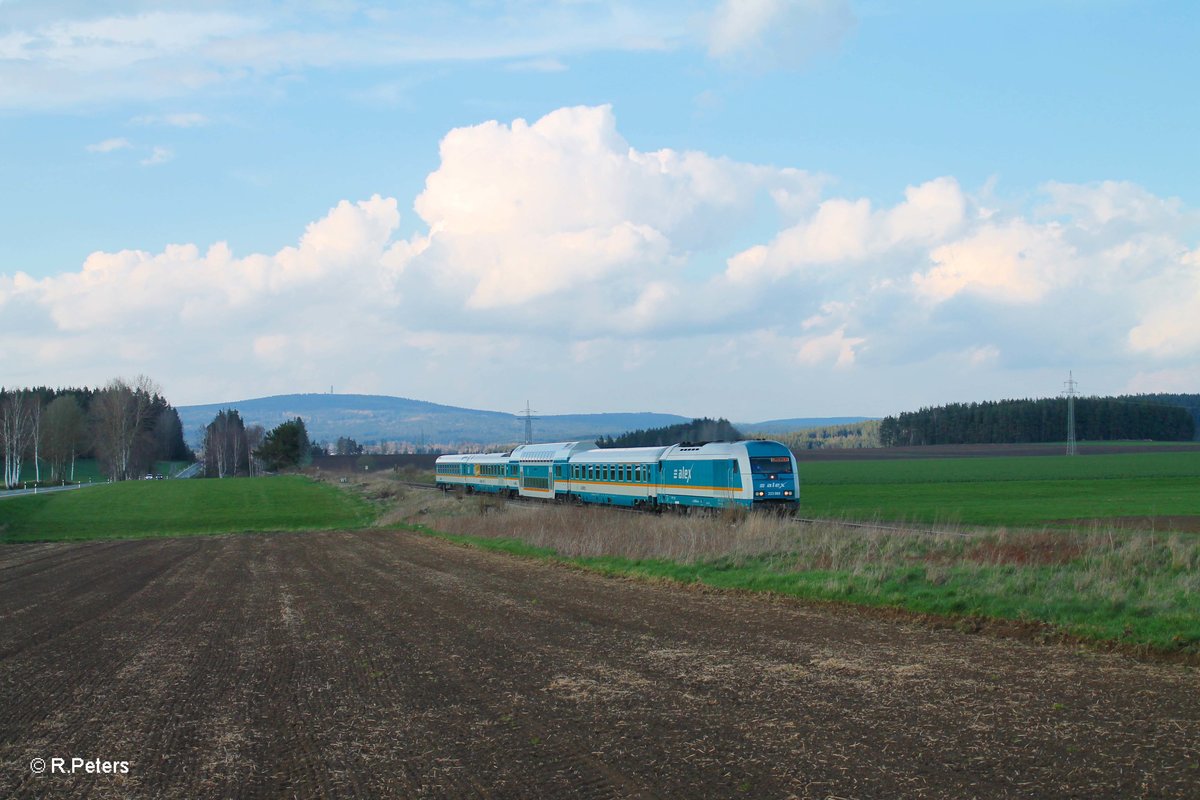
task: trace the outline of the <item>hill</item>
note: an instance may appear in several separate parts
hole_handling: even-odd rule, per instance
[[[297,416],[304,419],[309,436],[314,441],[333,441],[345,435],[361,443],[396,442],[424,443],[428,447],[450,449],[522,441],[524,436],[524,418],[518,414],[463,408],[393,396],[345,394],[291,394],[211,404],[184,406],[178,409],[186,436],[193,442],[200,438],[199,431],[222,409],[235,408],[248,425],[259,424],[268,429]],[[676,415],[646,412],[539,416],[534,419],[534,436],[539,441],[595,439],[605,435],[616,435],[631,430],[687,423],[691,418]]]

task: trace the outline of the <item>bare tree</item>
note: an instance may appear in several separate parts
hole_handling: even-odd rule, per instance
[[[37,393],[31,393],[32,403],[29,410],[31,427],[31,443],[33,450],[33,459],[36,483],[41,484],[40,465],[40,449],[43,403],[43,397]]]
[[[263,469],[261,460],[254,454],[262,445],[265,438],[265,428],[261,425],[256,424],[250,426],[245,429],[245,437],[248,456],[248,471],[250,478],[261,473]]]
[[[91,409],[94,421],[97,447],[112,480],[124,480],[133,477],[136,467],[135,460],[141,440],[148,437],[148,427],[154,406],[154,398],[161,390],[147,376],[139,375],[132,385],[119,378],[112,381],[93,399]]]
[[[29,392],[15,390],[6,392],[0,389],[0,446],[3,450],[4,466],[4,484],[6,488],[15,488],[20,482],[21,462],[29,446],[33,428],[32,408],[33,398]]]

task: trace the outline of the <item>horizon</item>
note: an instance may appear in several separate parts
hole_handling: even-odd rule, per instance
[[[145,373],[175,406],[213,405],[204,396],[270,397],[329,386],[467,408],[571,408],[569,415],[659,405],[735,420],[893,415],[924,406],[1058,395],[1071,372],[1087,396],[1200,392],[1200,167],[1194,156],[1200,110],[1193,101],[1200,5],[1175,3],[883,4],[871,0],[662,2],[646,7],[613,2],[454,3],[426,9],[378,3],[209,3],[0,2],[0,132],[6,213],[0,221],[0,307],[8,339],[0,357],[4,385],[89,384]]]

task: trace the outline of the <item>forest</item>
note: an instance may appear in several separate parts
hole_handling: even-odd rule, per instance
[[[698,418],[686,423],[657,428],[643,429],[625,433],[615,437],[610,436],[602,437],[595,442],[599,448],[615,448],[653,446],[663,446],[686,442],[734,441],[746,438],[726,419]]]
[[[21,484],[22,464],[32,465],[35,483],[73,482],[76,461],[94,457],[111,480],[133,479],[149,471],[155,461],[189,461],[195,458],[183,439],[182,426],[176,409],[165,400],[159,387],[143,375],[131,382],[116,378],[101,388],[0,388],[0,448],[3,452],[3,487],[14,488]]]
[[[885,447],[913,445],[1062,442],[1068,439],[1068,402],[1065,397],[948,404],[884,418],[880,425],[880,444]],[[1075,438],[1081,441],[1142,440],[1175,441],[1194,440],[1198,425],[1193,411],[1181,404],[1164,402],[1161,398],[1200,399],[1197,395],[1142,395],[1138,396],[1078,398],[1075,402]]]

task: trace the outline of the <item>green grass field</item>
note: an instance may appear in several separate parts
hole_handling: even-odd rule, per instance
[[[1041,526],[1122,517],[1200,515],[1200,452],[1109,455],[969,458],[827,462],[807,462],[800,464],[802,516],[975,525]]]
[[[324,529],[358,527],[372,523],[376,512],[368,502],[352,494],[296,476],[251,479],[134,481],[0,500],[0,542],[107,539],[257,531]]]

